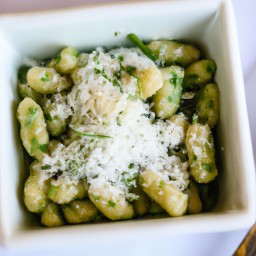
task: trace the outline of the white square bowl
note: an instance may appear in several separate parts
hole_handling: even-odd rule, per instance
[[[255,172],[244,90],[234,17],[231,1],[227,0],[195,0],[177,1],[166,1],[103,5],[93,6],[76,9],[31,14],[11,15],[3,15],[0,19],[0,107],[1,111],[0,154],[0,234],[1,242],[7,246],[24,247],[42,247],[60,244],[96,244],[101,241],[117,243],[121,240],[135,240],[139,238],[155,235],[167,236],[171,234],[185,233],[225,231],[248,227],[255,221],[256,212],[255,185]],[[19,138],[15,113],[19,101],[17,93],[17,70],[23,58],[28,57],[40,59],[54,55],[64,46],[71,45],[81,49],[91,49],[97,46],[118,46],[128,43],[126,35],[131,32],[137,34],[142,40],[148,40],[164,38],[189,40],[198,43],[207,54],[216,61],[218,69],[216,79],[220,89],[221,116],[217,131],[217,151],[221,161],[220,188],[220,197],[216,209],[212,212],[175,218],[170,218],[124,221],[109,223],[66,226],[48,229],[40,226],[33,214],[28,213],[22,202],[22,194],[25,170],[21,144]],[[114,36],[115,32],[120,32],[119,36]]]

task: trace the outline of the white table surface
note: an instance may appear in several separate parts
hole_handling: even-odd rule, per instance
[[[41,248],[36,251],[30,251],[10,250],[0,246],[0,256],[22,256],[47,255],[51,256],[62,255],[86,255],[90,256],[99,255],[123,256],[128,255],[145,255],[150,256],[167,255],[184,256],[182,255],[197,256],[224,256],[231,255],[240,243],[245,235],[249,231],[247,229],[232,232],[207,234],[187,235],[182,235],[162,238],[158,240],[147,241],[147,244],[137,242],[132,244],[126,243],[119,244],[118,247],[110,244],[100,244],[95,248],[88,247],[81,244],[75,248],[71,248],[63,250],[59,248],[52,250],[43,249]],[[240,49],[245,85],[247,101],[252,137],[254,148],[254,156],[256,156],[256,119],[253,114],[256,107],[256,101],[254,98],[256,95],[256,35],[255,31],[256,17],[255,12],[256,4],[256,0],[233,0],[234,7],[236,15]],[[83,4],[103,2],[115,2],[112,0],[46,0],[42,1],[38,0],[0,0],[0,13],[50,9],[55,9],[60,7],[77,6]]]

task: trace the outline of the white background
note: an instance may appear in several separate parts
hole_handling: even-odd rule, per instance
[[[92,248],[82,245],[73,248],[62,250],[58,248],[49,251],[43,248],[38,248],[38,251],[29,251],[9,250],[0,246],[0,256],[17,256],[48,255],[52,256],[61,255],[85,255],[89,256],[100,255],[122,256],[129,255],[151,256],[166,255],[184,256],[182,255],[197,256],[222,256],[232,255],[249,229],[232,232],[207,234],[189,235],[182,235],[148,240],[146,244],[139,241],[131,243],[122,243],[117,247],[110,244],[101,244],[99,240],[99,246]],[[256,154],[256,119],[253,114],[256,109],[256,48],[256,35],[255,31],[256,19],[255,11],[256,7],[256,0],[233,0],[236,17],[242,63],[247,101],[254,151],[254,157]],[[115,2],[112,0],[29,0],[0,0],[0,13],[27,11],[49,9],[54,9],[62,7],[75,6],[92,3],[107,2]],[[125,0],[118,0],[121,1],[125,2]]]

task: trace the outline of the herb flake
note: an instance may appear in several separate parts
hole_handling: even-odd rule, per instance
[[[110,200],[108,202],[108,206],[112,207],[113,209],[116,205],[116,203]]]
[[[47,73],[46,73],[39,79],[44,82],[49,82],[49,78]]]
[[[113,138],[110,136],[101,134],[91,133],[85,133],[74,130],[73,131],[80,136],[92,137],[99,138],[104,138],[102,139],[109,138]]]
[[[31,126],[36,119],[38,115],[38,109],[36,107],[32,106],[31,107],[30,106],[28,110],[29,112],[29,117],[27,121],[26,126]]]

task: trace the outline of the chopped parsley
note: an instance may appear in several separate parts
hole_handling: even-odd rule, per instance
[[[216,72],[216,67],[215,63],[210,63],[207,67],[206,69],[208,73],[212,74],[213,76]]]
[[[214,109],[214,104],[213,100],[211,100],[208,102],[208,106],[210,109]]]
[[[212,172],[214,167],[212,163],[205,163],[207,164],[203,164],[203,169],[208,172]]]
[[[148,113],[144,113],[140,115],[146,117],[148,118],[151,118],[151,114],[150,113],[146,114]]]
[[[119,116],[124,112],[122,111],[118,114],[117,119],[117,125],[120,126],[121,126],[120,119],[120,117]]]
[[[93,56],[93,60],[98,66],[100,63],[99,59],[98,61],[99,56],[99,52],[96,52],[94,58]]]
[[[128,171],[129,172],[124,172],[120,175],[122,175],[121,181],[125,184],[126,187],[130,187],[134,186],[136,182],[135,181],[138,175],[138,173],[134,173],[132,174]],[[131,171],[131,169],[135,168],[135,164],[131,163],[131,165],[130,163],[128,167]]]
[[[117,36],[121,34],[121,33],[117,31],[113,33],[115,34],[113,35]]]
[[[106,75],[108,74],[106,74],[104,69],[102,70],[98,70],[100,69],[95,68],[95,74],[101,74],[104,78],[110,82],[111,82],[111,79]]]
[[[79,167],[77,162],[74,160],[72,160],[68,162],[68,167],[67,172],[71,173],[74,177],[75,176],[78,174],[78,167]]]
[[[120,56],[119,54],[118,59],[121,63],[124,59],[125,58],[121,55]]]
[[[45,74],[39,79],[44,82],[49,82],[49,78],[47,73],[45,71]]]
[[[36,138],[34,136],[31,140],[30,154],[33,155],[36,150],[40,150],[41,152],[46,153],[48,148],[48,144],[40,144]]]
[[[193,157],[193,161],[197,161],[197,156],[195,154]]]
[[[123,89],[121,85],[118,81],[117,79],[114,79],[112,83],[113,83],[113,86],[118,87],[119,87],[121,93],[124,93]]]
[[[55,65],[59,64],[60,60],[61,60],[61,56],[59,56],[54,59]]]
[[[168,96],[167,100],[169,101],[167,102],[172,102],[173,101],[172,96]]]
[[[116,205],[116,203],[110,200],[108,202],[108,206],[113,207],[113,209]]]
[[[36,107],[32,106],[31,107],[30,106],[28,110],[29,112],[29,117],[27,121],[26,126],[31,126],[36,119],[38,115],[38,109]]]
[[[164,181],[162,179],[159,183],[159,187],[162,188],[163,188],[164,184]]]
[[[124,92],[122,87],[120,83],[119,83],[117,79],[115,79],[112,81],[111,78],[109,78],[107,74],[106,74],[104,69],[102,70],[98,70],[100,69],[95,68],[95,74],[99,74],[103,76],[104,78],[110,82],[113,82],[112,83],[114,87],[118,87],[119,88],[121,93],[123,93]]]
[[[125,67],[121,66],[123,70],[129,74],[130,76],[134,77],[137,81],[138,92],[137,93],[137,98],[139,98],[141,94],[141,87],[140,78],[136,75],[133,73],[136,71],[136,67],[132,66],[129,66]]]
[[[133,169],[135,165],[134,163],[130,163],[128,167],[129,169]]]
[[[128,94],[130,95],[126,98],[132,101],[135,101],[139,98],[135,95]]]
[[[133,74],[131,76],[135,78],[137,81],[137,85],[138,89],[137,96],[139,98],[141,94],[141,85],[139,77]]]
[[[175,86],[181,83],[182,79],[179,75],[176,74],[178,73],[172,72],[171,71],[172,78],[171,76],[170,83],[173,84]]]
[[[105,138],[103,139],[108,138],[112,138],[111,136],[100,134],[92,133],[94,134],[89,133],[85,133],[74,130],[73,131],[80,136],[92,137],[99,138]]]
[[[114,54],[110,54],[111,59],[115,59],[115,55]]]
[[[47,170],[51,169],[51,166],[47,164],[42,166],[41,165],[41,170]]]
[[[136,67],[132,66],[126,66],[128,67],[123,67],[123,70],[127,72],[129,75],[134,75],[132,74],[136,71]]]

